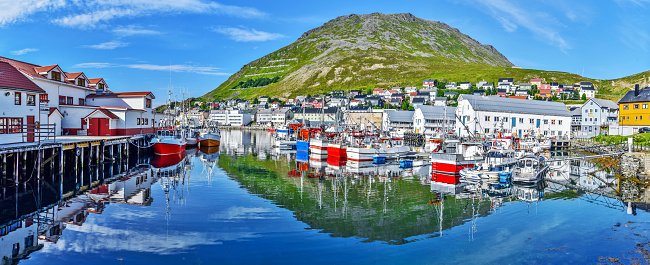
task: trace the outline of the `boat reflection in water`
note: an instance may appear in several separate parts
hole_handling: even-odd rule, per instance
[[[305,248],[291,249],[297,242],[310,242],[316,248],[342,252],[346,258],[360,252],[381,250],[392,263],[406,262],[405,252],[419,257],[419,263],[426,263],[434,254],[448,263],[458,262],[457,256],[483,245],[519,246],[520,241],[535,249],[557,248],[541,238],[565,234],[570,223],[564,222],[547,231],[539,231],[539,225],[559,216],[572,221],[586,214],[594,226],[602,225],[597,217],[608,218],[607,214],[589,213],[600,206],[580,207],[576,199],[599,204],[610,197],[592,197],[584,190],[605,187],[613,191],[619,183],[607,172],[592,173],[599,168],[594,164],[553,162],[543,180],[531,186],[486,179],[460,185],[443,185],[432,180],[431,164],[427,161],[410,161],[408,169],[397,163],[375,164],[333,157],[322,160],[298,158],[296,151],[272,149],[268,133],[223,130],[221,147],[206,147],[186,150],[176,155],[152,156],[93,167],[90,175],[67,174],[62,181],[58,175],[31,179],[27,182],[1,189],[0,255],[10,264],[29,256],[29,262],[43,263],[66,256],[64,261],[89,258],[101,259],[99,263],[108,263],[129,254],[132,263],[146,263],[156,259],[165,259],[162,263],[198,263],[184,260],[196,254],[201,261],[220,256],[229,261],[241,259],[255,247],[259,252],[251,260],[282,254],[285,258],[311,249],[312,245],[305,243]],[[647,188],[635,179],[623,179],[620,184],[625,204],[629,202],[632,210],[647,209]],[[549,251],[532,251],[531,256],[522,256],[523,247],[518,247],[506,258],[538,261],[554,254]],[[613,196],[609,206],[624,212],[623,202]],[[550,241],[570,244],[576,239],[565,236]],[[599,227],[606,237],[613,237],[610,227]],[[584,260],[584,254],[570,256],[571,261]],[[579,247],[569,247],[566,253],[575,253]],[[310,262],[310,255],[295,257]],[[533,211],[544,204],[544,211]],[[427,241],[420,244],[407,244],[415,241]],[[476,257],[469,263],[481,263]],[[452,252],[446,258],[441,252]],[[480,222],[483,217],[491,222]],[[295,259],[285,263],[297,263]],[[374,242],[381,244],[358,244]]]

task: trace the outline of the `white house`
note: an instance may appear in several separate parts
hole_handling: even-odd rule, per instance
[[[3,134],[0,138],[0,144],[15,143],[26,141],[34,141],[38,140],[33,137],[23,138],[24,125],[33,125],[39,123],[46,124],[49,112],[49,108],[40,109],[42,96],[47,93],[22,74],[8,63],[0,62],[0,105],[2,108],[0,112],[0,134]],[[59,119],[56,130],[60,132],[61,124]]]
[[[580,90],[580,94],[581,98],[584,94],[587,99],[591,99],[595,97],[596,91],[593,87],[581,87]]]
[[[382,116],[382,129],[385,131],[390,131],[394,132],[399,135],[403,135],[404,132],[409,131],[413,131],[413,119],[414,111],[389,110],[386,110]]]
[[[563,136],[570,137],[571,125],[571,114],[563,103],[500,97],[465,95],[461,95],[458,99],[458,105],[456,109],[456,114],[459,120],[456,124],[456,132],[461,136],[467,136],[471,134],[490,135],[495,135],[499,133],[512,134],[519,137],[528,135],[535,136],[541,135],[551,137]]]
[[[260,111],[259,109],[256,115],[256,120],[257,124],[266,125],[271,124],[273,115],[273,111],[269,109],[261,109]]]
[[[131,135],[141,133],[151,133],[155,131],[156,114],[152,110],[151,101],[154,97],[151,92],[134,92],[114,93],[108,90],[108,86],[103,78],[88,79],[83,72],[73,73],[67,73],[58,65],[40,66],[3,57],[0,57],[0,62],[7,63],[20,72],[46,93],[39,98],[40,108],[40,123],[54,123],[59,121],[62,129],[61,133],[66,134],[93,135]]]
[[[577,136],[583,138],[588,138],[603,134],[608,134],[608,129],[612,126],[618,125],[618,113],[619,107],[615,102],[608,100],[592,98],[590,99],[582,105],[581,110],[580,132],[577,133]]]
[[[271,122],[274,124],[280,124],[284,125],[285,124],[292,119],[293,119],[294,116],[292,111],[288,109],[281,109],[277,110],[272,111],[272,118]]]
[[[459,84],[459,88],[462,89],[468,89],[472,87],[472,86],[471,82],[460,82]]]
[[[413,127],[416,133],[421,133],[429,135],[436,134],[440,134],[446,131],[453,131],[455,126],[455,116],[456,108],[447,106],[436,106],[422,105],[416,107],[413,116]]]

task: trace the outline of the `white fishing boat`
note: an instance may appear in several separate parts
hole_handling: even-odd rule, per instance
[[[461,179],[468,180],[476,180],[480,179],[495,180],[499,180],[499,173],[504,172],[509,172],[510,168],[512,168],[517,161],[517,153],[515,150],[508,148],[500,148],[498,149],[494,149],[488,150],[482,163],[478,163],[473,167],[464,168],[460,170]]]
[[[528,155],[518,160],[515,167],[512,172],[512,178],[513,182],[524,183],[536,183],[540,181],[548,170],[548,166],[544,161],[544,157],[537,155]]]

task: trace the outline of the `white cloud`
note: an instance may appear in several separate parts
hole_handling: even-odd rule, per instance
[[[266,41],[278,39],[284,37],[284,35],[276,33],[272,33],[260,31],[253,29],[238,28],[230,27],[227,28],[221,27],[211,29],[215,32],[223,34],[236,41],[243,42],[262,41]]]
[[[564,52],[571,47],[559,33],[557,28],[563,26],[552,16],[544,12],[530,12],[529,9],[520,7],[516,2],[510,2],[506,0],[470,0],[469,4],[473,6],[478,6],[479,10],[488,14],[498,21],[507,32],[514,32],[520,27],[524,28],[532,32],[535,38],[557,47]],[[569,14],[566,15],[570,18]]]
[[[145,16],[149,16],[159,14],[220,14],[246,18],[256,18],[268,16],[267,14],[254,8],[225,5],[214,2],[206,2],[199,0],[109,0],[104,1],[96,0],[87,2],[83,6],[85,10],[93,10],[88,12],[60,17],[53,20],[54,23],[62,26],[87,29],[95,27],[103,22],[107,22],[115,19]]]
[[[115,65],[108,63],[82,63],[72,66],[75,68],[103,68],[112,67]]]
[[[221,69],[207,66],[179,65],[165,65],[143,64],[123,64],[101,63],[92,62],[90,63],[82,63],[74,65],[73,67],[78,68],[98,68],[117,67],[135,69],[145,70],[173,72],[181,72],[201,74],[207,75],[228,76],[232,73],[224,73],[217,71]]]
[[[162,34],[161,32],[153,30],[144,29],[140,27],[132,25],[125,27],[119,27],[111,31],[120,37],[124,37],[136,35],[157,35]]]
[[[22,55],[27,53],[32,52],[38,51],[38,49],[34,48],[24,48],[26,49],[17,50],[9,52],[13,55]]]
[[[54,10],[62,7],[66,5],[65,0],[22,0],[18,1],[10,0],[0,0],[0,26],[4,26],[13,23],[25,20],[29,16],[37,12]]]
[[[128,46],[129,44],[117,40],[115,41],[111,41],[94,45],[87,45],[81,46],[85,48],[99,49],[106,50],[110,50],[114,49]]]

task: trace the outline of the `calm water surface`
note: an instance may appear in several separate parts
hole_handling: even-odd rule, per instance
[[[320,163],[295,161],[295,154],[270,150],[270,136],[265,132],[224,131],[220,152],[212,155],[191,149],[178,165],[151,162],[162,168],[143,166],[140,174],[114,182],[92,192],[73,199],[55,209],[59,213],[72,209],[72,220],[57,223],[55,219],[38,224],[41,248],[19,264],[328,264],[511,264],[515,263],[538,264],[607,263],[609,257],[624,263],[645,262],[643,254],[649,243],[649,214],[644,204],[637,204],[636,215],[627,214],[626,203],[602,196],[592,195],[552,183],[535,186],[516,186],[506,190],[487,192],[478,190],[454,195],[439,194],[428,183],[428,166],[402,171],[395,165],[359,169],[339,168]],[[50,233],[54,225],[62,226],[59,235]],[[590,165],[576,165],[562,175]],[[593,184],[593,179],[587,179],[586,184]],[[577,177],[576,182],[581,183],[583,177]]]

